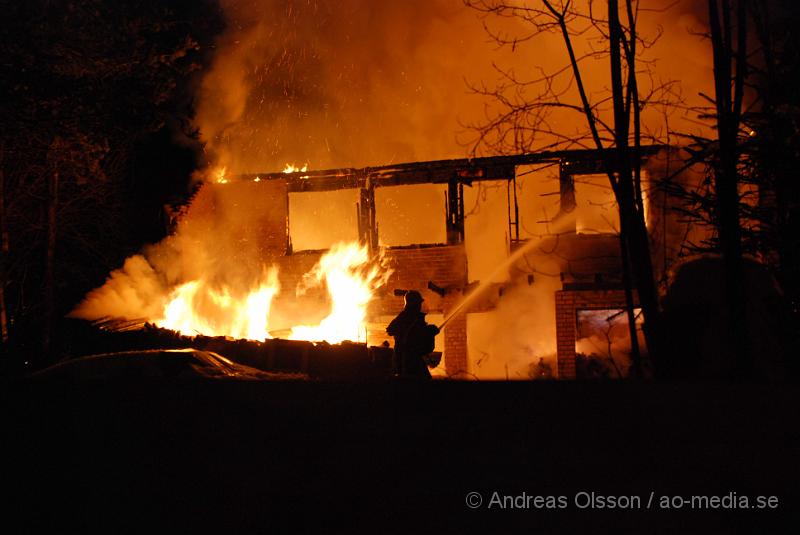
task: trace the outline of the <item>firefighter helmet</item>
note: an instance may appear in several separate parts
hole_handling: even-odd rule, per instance
[[[411,290],[405,293],[405,306],[414,305],[421,305],[423,299],[419,291]]]

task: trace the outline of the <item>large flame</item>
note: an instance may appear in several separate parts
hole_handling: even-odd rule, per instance
[[[226,286],[215,287],[206,281],[196,280],[179,285],[170,295],[161,318],[154,320],[157,325],[188,335],[228,336],[262,341],[269,338],[269,316],[273,298],[280,290],[277,267],[271,267],[252,288],[246,291],[237,291]],[[316,326],[301,325],[291,328],[290,339],[339,343],[346,340],[366,342],[365,325],[367,308],[375,290],[384,284],[391,272],[378,259],[371,261],[367,248],[356,243],[339,243],[332,247],[304,277],[298,289],[299,294],[312,287],[325,285],[331,301],[331,313]]]
[[[272,300],[279,290],[277,268],[273,267],[267,271],[252,291],[236,292],[225,286],[217,290],[206,281],[191,281],[181,285],[173,291],[168,303],[165,307],[163,317],[154,321],[158,325],[188,335],[228,336],[262,341],[270,337],[267,327]]]
[[[370,262],[367,248],[356,243],[337,243],[304,278],[300,291],[313,286],[318,286],[325,282],[332,303],[330,314],[316,326],[297,326],[293,328],[289,338],[296,340],[325,341],[332,343],[338,343],[345,340],[366,341],[365,322],[368,304],[373,296],[373,292],[385,283],[391,272],[379,262]]]

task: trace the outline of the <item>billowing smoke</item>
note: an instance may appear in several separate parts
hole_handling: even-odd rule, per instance
[[[158,244],[146,246],[141,253],[128,259],[121,269],[113,271],[105,285],[91,292],[71,315],[92,320],[107,316],[131,319],[160,319],[171,292],[180,284],[201,279],[210,290],[234,289],[244,294],[253,290],[264,278],[265,271],[276,259],[276,251],[280,251],[285,244],[285,232],[275,231],[285,226],[286,208],[273,200],[281,191],[281,185],[266,183],[239,183],[216,186],[208,185],[201,188],[180,220],[174,233]]]
[[[513,284],[506,287],[494,311],[468,315],[468,344],[471,374],[482,379],[521,379],[554,378],[556,371],[555,314],[555,292],[561,288],[560,279],[544,277],[531,284],[518,280]]]
[[[567,53],[558,33],[546,34],[528,43],[500,48],[491,43],[482,24],[505,36],[525,36],[531,26],[520,19],[491,17],[484,20],[458,0],[345,0],[334,2],[303,0],[269,0],[261,2],[222,0],[228,29],[218,41],[215,59],[203,82],[198,101],[197,124],[213,161],[228,167],[229,172],[260,172],[280,170],[287,163],[308,163],[312,169],[370,165],[465,156],[474,137],[464,125],[479,123],[497,107],[487,98],[470,93],[466,84],[492,86],[499,76],[493,65],[511,71],[522,80],[538,77],[540,67],[550,73],[566,65]],[[647,0],[642,7],[664,10],[641,12],[639,27],[641,35],[662,37],[645,57],[655,61],[653,85],[675,80],[688,105],[697,101],[699,91],[709,92],[710,56],[706,42],[689,32],[703,30],[702,9],[689,0],[675,4],[661,0]],[[586,62],[586,78],[592,98],[601,98],[608,89],[608,61]],[[572,112],[555,117],[559,130],[567,135],[586,130],[584,118]],[[662,108],[645,109],[650,133],[665,136]],[[575,48],[582,55],[599,45],[576,35]],[[678,110],[672,110],[672,128],[691,129]],[[652,82],[644,77],[643,94]]]
[[[259,172],[282,169],[286,162],[308,163],[312,169],[377,164],[460,156],[464,150],[456,143],[459,115],[480,103],[468,94],[463,77],[479,66],[488,74],[492,49],[484,46],[482,28],[474,13],[453,0],[424,0],[396,1],[346,0],[335,2],[276,0],[261,2],[222,0],[229,28],[219,41],[216,58],[201,87],[197,122],[210,153],[231,170]]]
[[[76,310],[70,314],[75,317],[93,320],[105,317],[114,317],[132,319],[159,317],[163,310],[168,289],[163,278],[148,261],[146,255],[133,255],[127,259],[121,268],[112,272],[104,286],[90,292]]]
[[[577,312],[577,329],[576,352],[587,359],[583,373],[588,377],[604,377],[617,378],[630,376],[632,360],[631,355],[632,347],[626,311],[622,309],[603,309],[599,310],[581,310]],[[641,353],[646,355],[646,347],[642,327],[642,318],[640,314],[636,317],[637,331],[637,339]]]

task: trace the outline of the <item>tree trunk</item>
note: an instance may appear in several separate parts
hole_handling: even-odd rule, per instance
[[[59,173],[55,171],[49,175],[48,184],[47,213],[47,236],[43,291],[44,319],[42,343],[43,358],[48,359],[51,351],[54,319],[55,313],[55,253],[57,229],[57,220]]]
[[[752,361],[748,345],[742,258],[741,229],[739,216],[738,169],[739,156],[738,139],[743,94],[744,68],[746,50],[745,1],[739,0],[737,14],[736,75],[733,75],[732,63],[734,56],[732,23],[730,19],[731,6],[728,0],[722,0],[722,20],[717,0],[709,0],[709,17],[714,66],[715,96],[719,145],[719,154],[714,166],[716,224],[723,269],[724,302],[726,310],[726,321],[730,335],[728,347],[734,358],[734,376],[744,380],[752,375]],[[731,96],[731,80],[734,86]]]
[[[632,287],[635,281],[640,304],[645,318],[645,337],[651,359],[656,366],[660,355],[660,343],[655,335],[660,313],[650,253],[649,241],[643,211],[637,208],[641,205],[641,200],[637,201],[638,182],[633,179],[639,176],[639,160],[632,163],[634,155],[638,158],[638,150],[632,155],[629,141],[632,109],[638,109],[638,93],[635,87],[635,57],[634,53],[625,55],[629,73],[626,99],[624,88],[622,63],[623,51],[623,36],[617,0],[609,0],[608,4],[610,68],[614,115],[614,128],[616,151],[616,188],[615,192],[620,214],[620,235],[626,303],[634,371],[641,374],[641,360],[636,327]],[[639,135],[639,113],[634,115],[634,132]],[[635,43],[635,28],[631,26],[630,47]]]
[[[7,226],[5,190],[4,159],[4,146],[0,142],[0,344],[5,351],[9,340],[8,315],[6,306],[5,291],[8,276],[7,269],[9,249],[9,238]]]

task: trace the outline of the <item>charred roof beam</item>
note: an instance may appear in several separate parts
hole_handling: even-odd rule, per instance
[[[240,179],[249,180],[257,178],[261,180],[286,180],[289,192],[327,191],[366,188],[368,179],[376,187],[424,184],[449,184],[455,175],[459,182],[469,184],[474,180],[508,180],[514,178],[516,167],[522,165],[541,165],[550,163],[566,166],[570,175],[604,173],[604,154],[597,150],[568,150],[564,151],[550,151],[518,155],[405,163],[374,167],[335,169],[289,173],[265,173],[240,175]],[[640,148],[642,157],[650,156],[668,147],[664,145],[651,145]]]

